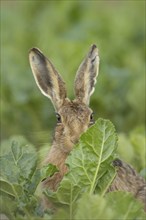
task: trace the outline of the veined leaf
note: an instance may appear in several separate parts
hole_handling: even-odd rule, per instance
[[[66,174],[56,192],[49,191],[45,193],[48,197],[48,198],[57,204],[65,206],[68,208],[70,215],[70,220],[73,216],[72,207],[76,207],[76,203],[77,199],[82,195],[80,194],[87,192],[91,194],[95,192],[95,190],[98,186],[99,180],[103,177],[106,172],[109,172],[108,179],[105,183],[102,188],[100,188],[101,193],[105,191],[109,183],[113,178],[115,174],[113,171],[114,168],[110,165],[113,159],[113,155],[117,147],[117,138],[114,127],[111,122],[107,120],[99,119],[94,126],[90,127],[87,132],[82,135],[80,139],[78,144],[76,145],[67,159],[66,162],[69,168],[69,172]],[[100,183],[104,182],[104,180]]]
[[[3,192],[4,194],[8,194],[9,196],[13,196],[14,198],[17,197],[17,199],[22,192],[22,186],[18,184],[12,184],[8,182],[1,180],[0,181],[0,190],[1,194]]]
[[[35,149],[31,146],[26,145],[24,146],[20,146],[17,142],[13,142],[10,147],[8,152],[2,156],[0,158],[1,175],[2,179],[11,183],[20,183],[20,179],[26,179],[30,178],[34,171],[36,167],[37,154],[36,153]]]
[[[21,153],[22,148],[26,147],[25,148],[25,151],[30,153],[34,153],[35,151],[34,146],[30,143],[22,136],[16,136],[18,135],[10,137],[8,140],[5,140],[1,142],[1,147],[0,156],[5,156],[3,155],[9,154],[7,153],[13,151],[13,153],[17,159],[16,160],[20,157],[19,156]],[[19,143],[19,147],[17,148],[14,147],[18,144],[16,143]],[[12,146],[13,144],[13,148]]]
[[[8,218],[9,219],[15,219],[14,213],[17,208],[17,203],[15,199],[11,200],[13,199],[11,198],[5,194],[1,193],[0,198],[0,205],[1,203],[0,208],[0,216],[1,218],[1,213],[5,214]]]
[[[67,159],[67,163],[69,167],[70,171],[67,175],[72,181],[73,182],[81,187],[85,187],[87,192],[93,193],[97,184],[98,180],[108,171],[112,169],[111,167],[111,163],[114,157],[114,153],[117,147],[117,137],[115,133],[115,129],[113,125],[109,120],[99,119],[98,119],[94,126],[90,127],[87,132],[82,135],[79,142],[75,147],[71,153],[71,154]]]
[[[23,204],[26,197],[28,202],[31,201],[32,191],[28,190],[31,185],[31,179],[34,173],[35,173],[36,167],[37,155],[35,149],[32,145],[28,146],[29,145],[23,145],[21,144],[25,142],[24,138],[22,138],[22,143],[17,144],[19,143],[13,141],[11,145],[10,145],[9,141],[3,143],[6,145],[7,151],[3,151],[3,153],[0,159],[1,174],[0,175],[0,191],[3,196],[3,210],[8,212],[6,214],[10,215],[11,214],[7,211],[10,209],[5,210],[5,205],[4,205],[7,201],[7,200],[12,202],[10,203],[15,203],[16,207],[15,206],[15,211],[19,209],[17,208],[23,205],[20,204]]]
[[[106,170],[105,175],[104,173],[102,177],[98,179],[98,184],[97,184],[95,192],[98,194],[102,195],[103,196],[104,196],[112,182],[116,175],[116,171],[114,167],[113,166],[109,166],[109,168],[110,169]],[[108,163],[106,163],[106,166],[108,166]]]
[[[11,216],[11,209],[5,209],[5,203],[10,202],[16,204],[12,206],[14,213],[25,215],[27,212],[34,215],[41,215],[42,211],[39,202],[38,204],[38,199],[34,194],[39,183],[43,179],[53,175],[57,170],[56,166],[49,164],[41,169],[36,168],[37,157],[36,152],[34,147],[26,145],[21,144],[24,143],[24,139],[22,137],[22,143],[18,143],[14,142],[9,146],[7,147],[7,151],[3,151],[3,153],[0,159],[1,172],[0,181],[0,191],[3,198],[2,201],[2,206],[1,211],[7,215]]]

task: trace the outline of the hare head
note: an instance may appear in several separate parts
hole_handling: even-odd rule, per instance
[[[50,162],[58,166],[62,174],[65,174],[64,162],[68,154],[71,150],[76,142],[78,141],[81,134],[86,131],[88,127],[94,123],[93,117],[93,113],[89,106],[90,97],[94,90],[94,87],[96,82],[96,78],[98,74],[99,62],[98,50],[96,45],[92,45],[87,55],[79,67],[75,79],[74,87],[75,95],[75,99],[71,100],[67,98],[67,94],[65,84],[60,75],[54,67],[52,63],[45,57],[39,49],[33,48],[30,50],[29,57],[31,67],[36,83],[43,94],[44,95],[51,99],[54,106],[56,112],[57,122],[53,144],[48,156],[45,162]]]

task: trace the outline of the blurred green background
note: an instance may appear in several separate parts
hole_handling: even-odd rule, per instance
[[[145,1],[50,1],[5,1],[1,1],[1,90],[2,94],[1,109],[1,136],[2,140],[7,139],[14,135],[21,135],[31,142],[38,148],[42,146],[46,143],[50,142],[56,122],[53,106],[49,100],[41,94],[35,83],[28,61],[28,52],[31,47],[39,47],[47,57],[51,60],[66,82],[69,97],[73,99],[73,83],[76,71],[79,65],[89,49],[90,45],[94,43],[98,46],[100,54],[100,72],[96,86],[96,90],[91,99],[91,106],[95,113],[95,118],[100,117],[110,119],[114,124],[119,134],[120,151],[124,156],[127,151],[126,157],[130,160],[135,151],[132,150],[134,145],[138,142],[139,148],[138,152],[144,156],[144,144],[145,140],[144,135],[145,111],[145,74],[144,70],[145,66]],[[122,148],[126,143],[126,148]]]

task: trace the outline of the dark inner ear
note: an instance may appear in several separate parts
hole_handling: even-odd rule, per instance
[[[34,54],[36,55],[31,56],[31,58],[30,62],[34,63],[35,65],[35,74],[37,78],[37,80],[40,86],[44,91],[46,94],[48,90],[48,87],[52,88],[53,86],[51,80],[51,78],[48,72],[46,58],[38,49],[34,48],[31,50],[36,53]]]
[[[44,91],[46,93],[48,93],[48,86],[51,90],[53,88],[53,84],[52,84],[50,75],[48,74],[47,73],[48,70],[47,70],[46,66],[42,66],[40,69],[39,73],[36,73],[36,76],[38,80],[38,82],[40,86]]]

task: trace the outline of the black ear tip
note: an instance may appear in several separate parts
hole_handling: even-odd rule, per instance
[[[37,60],[35,59],[39,60],[37,59],[44,61],[45,61],[45,57],[41,51],[37,48],[33,47],[35,48],[31,48],[29,52],[29,56],[32,61]]]
[[[98,49],[96,45],[94,43],[90,48],[90,50],[88,56],[90,58],[94,61],[98,55]]]
[[[94,44],[92,45],[90,50],[91,54],[95,51],[98,51],[97,46]]]
[[[31,48],[29,51],[30,54],[32,52],[38,54],[42,54],[42,53],[38,48],[34,47],[35,48]]]
[[[94,49],[98,47],[94,44],[92,44],[91,48],[92,46],[92,49]]]
[[[35,47],[34,47],[29,50],[31,51],[35,51],[39,50]]]

